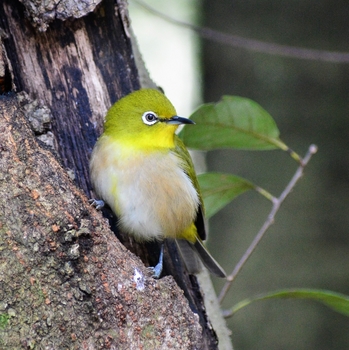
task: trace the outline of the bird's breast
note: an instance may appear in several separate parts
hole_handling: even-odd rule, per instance
[[[92,180],[97,191],[119,217],[120,227],[142,240],[160,239],[164,237],[181,238],[189,238],[182,236],[195,219],[199,202],[198,194],[190,179],[183,170],[182,160],[174,153],[170,151],[143,152],[139,150],[123,150],[122,146],[116,144],[112,146],[108,145],[98,151],[99,155],[94,153],[91,160],[91,168]],[[105,170],[92,171],[101,167]]]

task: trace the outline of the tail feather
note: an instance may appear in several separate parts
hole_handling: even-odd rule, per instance
[[[224,270],[212,256],[208,251],[200,239],[197,239],[195,243],[194,244],[194,248],[198,255],[200,256],[201,260],[208,270],[214,275],[218,277],[225,278],[226,274]]]
[[[202,269],[202,265],[200,260],[198,256],[195,253],[193,244],[192,244],[188,241],[180,239],[181,240],[175,240],[176,243],[181,256],[187,270],[189,274],[195,274],[199,273]]]
[[[195,243],[193,244],[188,241],[184,240],[176,240],[177,246],[188,271],[191,274],[197,274],[202,270],[202,266],[201,262],[205,265],[209,272],[216,276],[224,278],[226,277],[226,273],[223,269],[218,263],[211,255],[203,244],[201,240],[197,239]]]

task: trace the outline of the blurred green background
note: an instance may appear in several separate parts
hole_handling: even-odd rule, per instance
[[[289,287],[320,288],[349,294],[349,65],[275,56],[241,49],[215,42],[201,39],[187,29],[179,28],[160,19],[130,1],[132,23],[147,65],[156,83],[161,85],[182,114],[189,114],[201,101],[208,102],[218,101],[222,95],[237,95],[253,99],[263,106],[274,118],[281,132],[281,139],[302,156],[312,142],[320,148],[307,167],[303,178],[283,205],[276,218],[276,222],[239,275],[224,302],[224,308],[259,293]],[[349,52],[349,5],[347,1],[313,0],[269,0],[171,1],[147,0],[148,4],[175,18],[244,37],[286,45],[323,50]],[[290,300],[270,300],[253,304],[240,311],[228,321],[235,350],[259,349],[309,350],[349,349],[349,318],[310,301]],[[211,219],[209,246],[212,253],[228,272],[232,270],[265,220],[272,205],[258,194],[252,192],[243,195]],[[278,196],[294,173],[298,165],[283,151],[254,152],[222,150],[207,153],[207,165],[209,170],[230,172],[248,179]],[[162,33],[166,41],[175,48],[173,53],[165,45],[148,50],[151,42],[160,41]],[[165,69],[158,76],[150,61],[153,55],[162,61]],[[146,27],[154,28],[152,34],[146,36],[148,43],[144,45],[139,31],[145,32]],[[214,280],[218,292],[223,281]],[[169,75],[176,75],[177,81],[170,80]],[[176,97],[176,90],[183,94]]]

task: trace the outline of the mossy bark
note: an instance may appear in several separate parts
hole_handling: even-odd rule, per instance
[[[89,205],[86,194],[91,195],[88,170],[88,157],[100,132],[106,111],[118,98],[140,87],[139,76],[129,35],[129,22],[124,1],[103,0],[91,13],[80,16],[74,13],[63,22],[40,12],[42,22],[38,23],[30,8],[35,4],[49,4],[44,2],[3,0],[0,4],[1,45],[0,68],[0,91],[7,93],[0,97],[0,348],[67,349],[217,349],[217,341],[206,315],[202,297],[196,278],[184,274],[178,263],[178,255],[173,250],[164,267],[174,276],[182,291],[170,275],[155,281],[139,259],[122,245],[110,229],[108,220]],[[131,242],[129,246],[147,261],[150,252]],[[167,252],[174,247],[167,245]],[[39,25],[39,31],[32,23]]]
[[[0,143],[1,147],[0,170],[0,311],[3,320],[0,330],[0,348],[9,349],[26,348],[79,349],[83,348],[94,349],[112,348],[117,349],[184,349],[201,348],[201,329],[197,317],[190,309],[186,298],[170,276],[155,281],[139,259],[125,248],[110,230],[106,219],[89,205],[86,197],[75,185],[51,152],[40,147],[15,97],[3,97],[0,101]]]

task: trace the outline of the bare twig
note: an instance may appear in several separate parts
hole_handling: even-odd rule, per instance
[[[287,57],[336,63],[349,63],[349,53],[343,52],[322,50],[310,49],[265,42],[258,40],[246,38],[236,35],[227,34],[210,28],[197,26],[180,20],[175,19],[163,13],[158,11],[141,0],[133,0],[150,12],[163,19],[176,25],[188,28],[196,32],[203,38],[235,47],[247,49],[253,51]]]
[[[266,220],[254,239],[240,260],[235,267],[232,273],[227,277],[227,281],[225,285],[224,285],[218,298],[221,303],[230,288],[232,283],[261,240],[264,236],[266,232],[269,228],[274,222],[275,216],[284,200],[289,194],[303,174],[305,166],[307,165],[311,158],[317,151],[317,146],[311,145],[308,150],[305,156],[302,160],[301,165],[297,169],[294,175],[284,190],[278,198],[273,198],[272,202],[273,204],[272,208]]]

